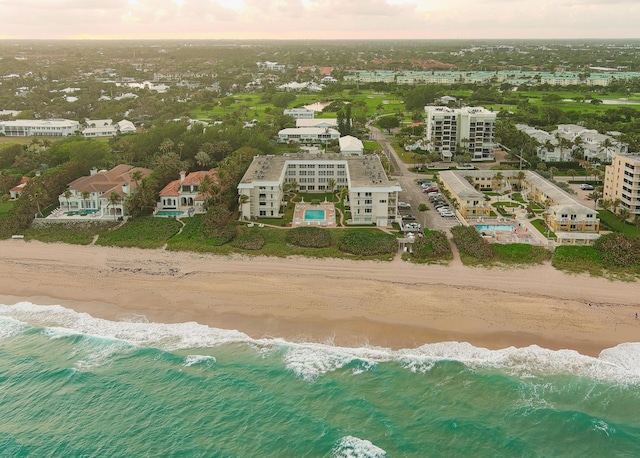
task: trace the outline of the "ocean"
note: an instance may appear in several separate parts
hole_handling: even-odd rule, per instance
[[[40,306],[26,302],[0,306],[0,457],[369,457],[560,457],[565,456],[640,457],[640,343],[627,343],[604,351],[597,359],[570,351],[551,351],[534,346],[493,351],[462,343],[448,342],[401,350],[337,347],[330,344],[288,342],[281,339],[253,339],[237,331],[218,329],[194,323],[174,324],[150,323],[138,315],[123,323],[102,320],[58,306]]]

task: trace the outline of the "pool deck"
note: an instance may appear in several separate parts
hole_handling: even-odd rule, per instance
[[[336,220],[335,216],[336,212],[334,203],[328,202],[324,202],[317,204],[302,202],[300,203],[296,203],[292,225],[294,227],[311,226],[315,226],[331,228],[336,228]],[[325,210],[325,219],[321,220],[305,220],[305,210]]]
[[[495,219],[482,217],[481,219],[472,219],[468,220],[468,224],[472,226],[483,225],[510,225],[514,227],[514,231],[494,231],[488,230],[483,231],[486,235],[482,236],[491,242],[500,243],[526,243],[536,245],[546,244],[545,241],[539,239],[538,232],[530,223],[519,218],[511,218],[503,217]]]

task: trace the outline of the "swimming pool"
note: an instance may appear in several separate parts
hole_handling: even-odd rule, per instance
[[[512,225],[489,224],[488,224],[481,224],[474,227],[481,232],[487,232],[506,231],[511,232],[515,231],[515,227]]]
[[[175,217],[182,216],[183,212],[182,211],[162,210],[163,211],[158,211],[155,215],[155,216],[160,217]]]
[[[306,209],[304,212],[304,220],[307,221],[324,221],[325,219],[325,210],[321,209]]]

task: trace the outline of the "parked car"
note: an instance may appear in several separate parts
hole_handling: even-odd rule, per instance
[[[415,216],[411,215],[406,215],[402,216],[402,222],[409,221],[416,221],[416,220]]]
[[[411,205],[409,203],[403,202],[398,202],[397,207],[401,210],[407,210],[411,209]]]
[[[438,192],[438,189],[436,188],[425,188],[424,190],[423,188],[423,193],[434,193]]]
[[[580,187],[581,190],[594,190],[594,186],[593,186],[589,184],[583,183],[585,184],[581,184]]]

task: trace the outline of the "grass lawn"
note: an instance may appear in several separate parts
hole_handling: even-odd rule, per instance
[[[531,223],[541,234],[546,235],[547,233],[547,229],[542,219],[536,219],[531,221]],[[554,232],[550,231],[549,230],[549,235],[548,233],[549,238],[556,238],[556,234]]]
[[[553,267],[559,270],[572,273],[589,273],[593,276],[602,276],[604,271],[603,263],[598,253],[593,247],[587,246],[580,247],[576,246],[561,246],[556,248],[552,260]]]
[[[608,210],[601,210],[597,213],[601,221],[601,226],[604,225],[612,231],[617,232],[623,233],[627,235],[640,236],[640,227],[628,222],[624,222],[620,220],[617,215]]]
[[[0,218],[7,215],[11,210],[16,202],[10,201],[6,202],[0,202]]]
[[[517,265],[522,264],[541,264],[551,259],[552,253],[547,249],[543,247],[520,243],[516,243],[512,244],[493,244],[492,247],[498,262],[505,264],[513,264]]]
[[[178,232],[181,227],[181,223],[172,218],[157,218],[150,216],[134,218],[117,229],[103,233],[96,242],[96,245],[126,247],[151,248],[160,248],[173,236]]]

